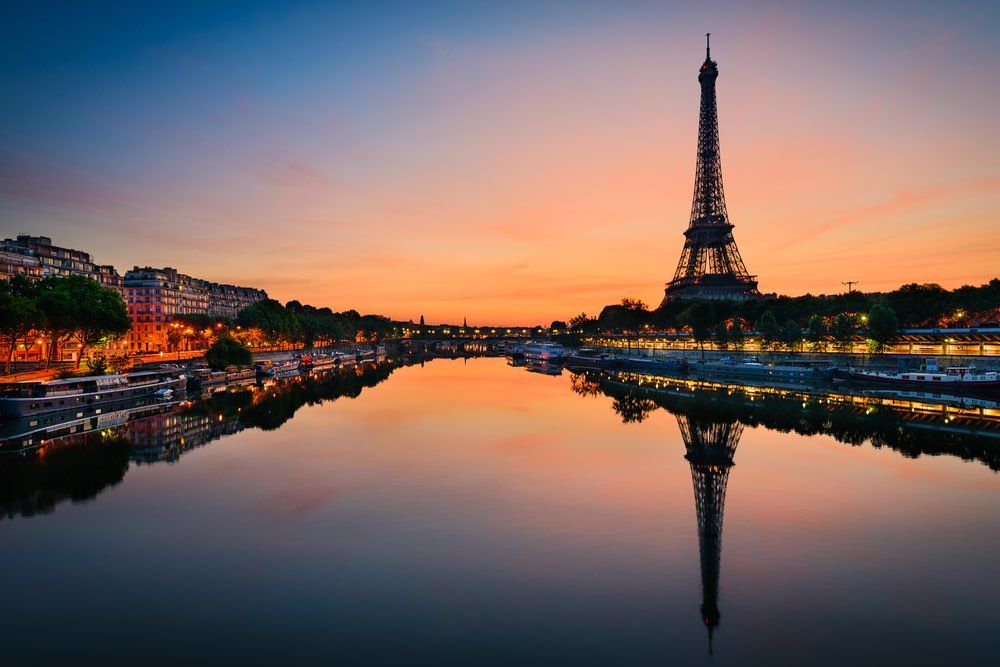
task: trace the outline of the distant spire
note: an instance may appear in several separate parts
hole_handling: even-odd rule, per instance
[[[710,60],[710,33],[706,33],[706,59]]]

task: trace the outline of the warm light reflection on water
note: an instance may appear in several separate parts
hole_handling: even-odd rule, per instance
[[[186,452],[173,463],[134,464],[87,504],[57,503],[50,513],[0,521],[7,616],[1,634],[10,665],[70,661],[125,663],[138,656],[188,663],[489,664],[893,664],[985,664],[996,649],[998,583],[992,568],[1000,542],[999,479],[986,463],[946,455],[907,458],[889,447],[851,446],[826,435],[807,436],[750,426],[740,427],[726,487],[713,656],[709,657],[702,596],[705,539],[699,544],[692,466],[675,414],[659,408],[626,425],[605,393],[588,396],[569,390],[574,376],[544,376],[507,366],[503,359],[472,359],[405,367],[353,398],[304,405],[274,431],[250,427]],[[680,415],[703,435],[727,416]],[[727,467],[712,458],[713,476]]]

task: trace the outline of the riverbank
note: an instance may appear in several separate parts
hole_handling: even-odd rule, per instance
[[[841,367],[859,367],[890,370],[919,368],[928,360],[936,360],[939,367],[958,366],[973,366],[984,371],[1000,371],[1000,357],[969,355],[885,355],[827,352],[822,353],[777,351],[771,352],[728,350],[696,350],[658,349],[646,347],[628,348],[613,346],[595,346],[598,350],[628,358],[682,358],[692,362],[702,359],[715,360],[756,356],[762,361],[775,364],[794,362]]]

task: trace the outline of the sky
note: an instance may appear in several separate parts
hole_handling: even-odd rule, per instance
[[[704,58],[704,33],[712,32],[713,58],[719,62],[718,97],[722,164],[728,209],[739,249],[764,293],[835,293],[850,279],[865,291],[886,290],[911,282],[978,284],[1000,275],[1000,41],[1000,6],[995,3],[617,3],[603,2],[407,3],[247,2],[11,3],[0,31],[0,233],[45,235],[125,271],[135,265],[172,266],[195,277],[263,288],[274,298],[436,322],[545,324],[633,296],[656,306],[676,267],[690,213],[698,122],[698,69]]]

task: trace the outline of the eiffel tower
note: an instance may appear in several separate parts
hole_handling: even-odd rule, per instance
[[[676,298],[747,299],[760,297],[755,277],[748,273],[734,239],[725,204],[721,171],[716,96],[717,63],[711,59],[708,33],[705,61],[701,67],[698,78],[701,88],[698,152],[693,200],[689,227],[684,233],[686,238],[674,277],[666,286],[663,303]]]
[[[721,556],[721,540],[726,489],[730,468],[734,465],[733,458],[743,430],[743,425],[736,421],[708,421],[677,414],[677,419],[686,450],[685,458],[689,461],[693,480],[698,530],[702,589],[701,615],[708,632],[709,655],[712,651],[713,630],[719,625],[720,617],[718,602]]]

